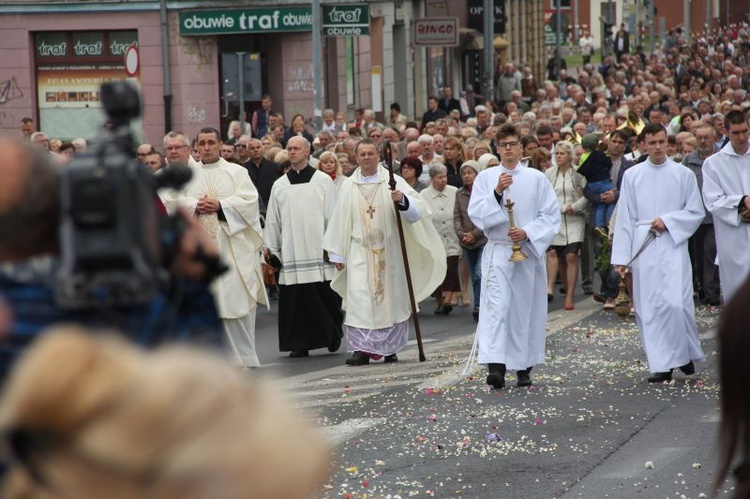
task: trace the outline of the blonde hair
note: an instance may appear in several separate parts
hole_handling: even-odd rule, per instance
[[[113,336],[95,335],[72,325],[42,336],[22,359],[7,386],[0,410],[0,429],[9,434],[31,436],[30,442],[43,443],[44,451],[31,446],[25,458],[10,468],[2,495],[5,499],[83,497],[174,499],[286,499],[306,496],[325,476],[329,455],[321,437],[261,387],[219,358],[185,347],[171,347],[153,352],[143,352]]]
[[[574,147],[572,143],[566,141],[560,140],[555,145],[555,152],[560,151],[567,152],[570,157],[571,167],[575,167],[577,159],[577,155]]]
[[[332,159],[336,166],[336,177],[342,176],[342,168],[339,161],[338,157],[335,152],[327,151],[322,153],[318,159],[318,164],[316,168],[320,170],[320,164],[325,160]]]
[[[264,157],[269,161],[273,162],[276,155],[283,150],[281,147],[275,145],[271,145],[264,153]]]

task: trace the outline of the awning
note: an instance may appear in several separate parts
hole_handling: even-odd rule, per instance
[[[484,50],[484,37],[482,33],[477,30],[470,28],[459,28],[460,45],[463,50]],[[500,35],[496,35],[494,38],[494,47],[495,51],[506,49],[509,45],[509,42]]]

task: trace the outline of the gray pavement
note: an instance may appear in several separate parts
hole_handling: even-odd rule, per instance
[[[506,390],[494,391],[484,384],[485,371],[480,365],[462,375],[473,339],[474,325],[468,308],[458,310],[450,317],[432,316],[429,303],[420,314],[428,361],[419,363],[414,344],[398,355],[402,362],[355,367],[343,366],[344,354],[316,353],[310,359],[289,359],[275,349],[275,313],[259,313],[262,375],[275,380],[281,393],[308,418],[316,422],[335,445],[330,478],[315,497],[386,498],[408,497],[479,498],[609,497],[669,498],[708,496],[716,468],[716,440],[719,418],[715,334],[717,311],[700,307],[697,312],[707,364],[699,365],[696,377],[677,374],[672,382],[656,385],[645,382],[648,375],[638,333],[633,322],[621,323],[613,313],[604,311],[589,297],[580,296],[574,311],[551,309],[548,324],[547,363],[533,370],[534,387],[517,389],[513,373],[508,374]]]

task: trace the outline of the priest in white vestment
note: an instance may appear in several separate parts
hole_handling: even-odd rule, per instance
[[[611,262],[622,278],[629,263],[632,269],[635,312],[650,372],[649,382],[671,381],[673,368],[680,368],[686,375],[695,373],[694,362],[704,362],[705,358],[700,345],[694,314],[692,268],[688,251],[688,240],[699,227],[705,215],[695,175],[690,169],[669,159],[666,154],[667,135],[661,124],[648,124],[642,131],[649,156],[646,161],[632,167],[625,172],[621,186],[611,257]],[[658,234],[640,254],[650,230]]]
[[[518,129],[509,124],[501,127],[497,134],[496,143],[501,160],[501,166],[481,171],[475,180],[468,210],[469,216],[475,225],[483,231],[489,240],[483,249],[481,273],[480,311],[475,343],[478,348],[478,363],[488,365],[487,384],[499,389],[505,387],[505,369],[517,370],[518,386],[531,386],[530,372],[532,367],[545,361],[547,306],[546,252],[558,232],[561,220],[557,198],[551,184],[542,172],[521,165],[522,148]],[[523,253],[529,258],[518,262],[510,262],[513,241],[520,243]],[[515,229],[511,230],[506,202],[510,199],[513,203]]]
[[[255,348],[255,319],[257,304],[266,302],[260,270],[259,252],[262,242],[259,218],[259,195],[245,169],[220,157],[221,138],[217,129],[205,128],[198,133],[197,146],[201,150],[202,160],[193,172],[193,178],[180,193],[167,199],[168,210],[182,205],[190,214],[195,214],[218,246],[222,260],[228,267],[228,271],[213,282],[211,287],[226,338],[236,364],[247,367],[256,367],[260,365]]]
[[[429,296],[444,279],[446,268],[446,258],[440,238],[432,223],[429,207],[413,189],[400,177],[396,176],[396,190],[389,191],[389,172],[380,166],[376,145],[369,138],[358,142],[355,153],[359,167],[340,185],[336,209],[325,234],[324,247],[329,253],[329,257],[340,271],[330,285],[342,297],[345,316],[344,322],[348,348],[353,353],[346,363],[350,365],[365,365],[384,356],[386,362],[398,361],[396,354],[406,345],[408,337],[408,322],[411,312],[408,290],[397,225],[394,201],[399,202],[415,297],[417,303]]]
[[[728,113],[725,122],[730,140],[719,152],[707,158],[703,165],[703,197],[706,207],[713,216],[719,266],[721,288],[725,304],[729,301],[740,287],[750,275],[750,144],[748,140],[748,124],[743,111],[733,111]]]
[[[303,136],[290,137],[286,147],[292,168],[273,184],[265,222],[264,239],[270,254],[269,263],[280,267],[279,276],[279,349],[283,352],[289,351],[292,358],[308,357],[311,349],[326,348],[331,352],[337,352],[341,343],[343,314],[341,310],[341,298],[331,289],[330,284],[336,273],[333,264],[324,257],[323,238],[327,225],[333,214],[336,198],[336,189],[333,181],[329,175],[310,166],[308,162],[310,148],[309,143]]]

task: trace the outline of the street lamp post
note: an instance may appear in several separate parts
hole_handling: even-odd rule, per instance
[[[484,83],[484,94],[485,100],[494,100],[494,72],[495,68],[494,59],[494,4],[493,0],[483,0],[483,20],[484,42],[484,73],[483,77]]]

